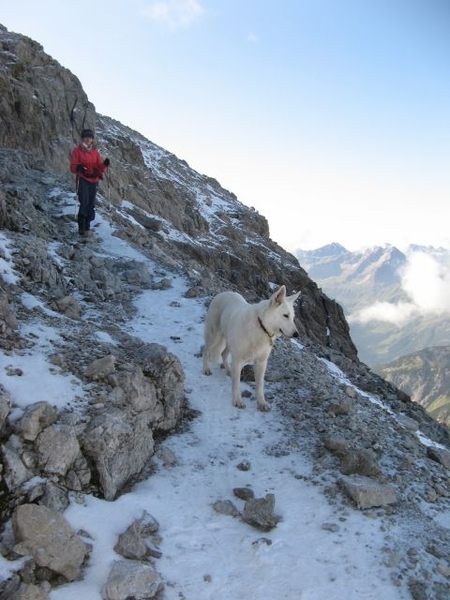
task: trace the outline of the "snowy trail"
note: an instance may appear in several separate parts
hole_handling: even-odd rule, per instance
[[[288,599],[321,600],[326,597],[347,600],[375,599],[396,600],[404,597],[380,565],[380,547],[383,543],[378,522],[369,519],[359,512],[348,510],[345,515],[336,514],[325,499],[321,490],[306,481],[311,468],[298,453],[279,457],[268,455],[264,449],[277,443],[285,430],[281,416],[275,409],[268,413],[259,412],[253,399],[247,401],[246,410],[237,410],[231,404],[231,383],[223,370],[216,368],[210,378],[202,374],[199,353],[202,342],[204,309],[203,301],[184,298],[184,283],[179,279],[170,290],[144,293],[136,302],[139,313],[128,328],[146,342],[159,341],[179,357],[185,371],[190,405],[201,412],[188,433],[169,437],[166,444],[177,456],[179,464],[171,469],[161,469],[151,478],[137,486],[134,492],[156,518],[167,513],[168,519],[162,523],[163,555],[156,566],[170,584],[165,591],[167,600],[185,598],[189,600]],[[244,502],[233,496],[233,488],[249,485],[258,498],[270,492],[276,495],[276,511],[283,519],[270,533],[262,533],[237,519],[216,513],[211,505],[217,500],[232,500],[241,511]],[[236,466],[246,460],[252,465],[249,471],[241,471]],[[332,532],[322,526],[332,523]]]
[[[112,550],[119,534],[145,509],[161,523],[162,555],[155,565],[166,582],[165,600],[322,600],[404,600],[409,597],[390,581],[388,570],[382,566],[382,548],[384,540],[378,521],[369,519],[360,512],[349,509],[340,515],[327,501],[321,489],[307,481],[311,468],[298,452],[285,456],[273,456],[266,452],[266,447],[276,445],[285,430],[281,415],[275,408],[269,413],[258,412],[254,399],[247,399],[247,408],[239,411],[231,404],[231,383],[223,370],[216,368],[209,378],[202,374],[199,354],[203,338],[203,319],[205,310],[203,301],[184,298],[185,286],[181,279],[174,279],[172,289],[161,291],[147,291],[135,301],[139,312],[128,325],[129,332],[148,342],[158,342],[178,356],[186,373],[186,388],[191,406],[201,412],[186,433],[170,436],[164,444],[176,454],[178,464],[170,468],[160,466],[154,475],[114,502],[107,502],[89,497],[83,505],[74,504],[65,512],[74,529],[83,528],[91,533],[94,549],[85,580],[52,591],[51,600],[78,600],[82,596],[100,600],[101,583],[105,581],[112,561],[118,557]],[[276,513],[282,518],[277,527],[269,532],[260,532],[237,518],[217,513],[212,506],[216,500],[231,500],[240,511],[244,503],[233,495],[233,488],[250,486],[258,498],[274,492],[276,499]],[[250,462],[250,471],[241,471],[236,466],[243,461]]]

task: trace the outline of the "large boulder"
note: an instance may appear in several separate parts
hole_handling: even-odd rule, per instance
[[[69,581],[73,581],[79,577],[82,564],[88,552],[87,546],[75,533],[63,515],[45,507],[33,504],[26,504],[18,507],[12,518],[12,523],[16,544],[13,550],[22,556],[31,555],[38,566],[47,568],[51,571],[62,576]]]
[[[145,420],[124,410],[117,407],[111,407],[109,411],[92,419],[87,428],[82,441],[84,451],[94,462],[105,499],[114,500],[121,488],[133,475],[137,475],[143,468],[154,452],[154,442],[152,432]]]

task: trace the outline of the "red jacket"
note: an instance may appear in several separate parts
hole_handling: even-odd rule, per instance
[[[76,146],[72,152],[70,164],[70,171],[80,177],[91,183],[97,183],[103,178],[103,174],[107,167],[105,165],[97,149],[95,148],[87,149],[81,144]],[[77,171],[77,166],[79,165],[86,167],[86,171],[82,172]]]

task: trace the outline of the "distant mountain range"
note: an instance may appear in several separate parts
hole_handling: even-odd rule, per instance
[[[422,405],[438,421],[450,424],[450,251],[446,249],[411,245],[405,253],[390,245],[351,252],[341,245],[334,243],[312,251],[298,250],[294,252],[302,266],[328,296],[336,300],[342,307],[349,323],[351,336],[358,350],[358,357],[384,378],[410,395],[412,399]]]
[[[450,345],[450,303],[446,301],[446,285],[450,291],[450,249],[411,245],[405,253],[390,245],[373,247],[351,252],[341,245],[333,243],[314,250],[296,250],[295,254],[301,265],[323,290],[326,294],[341,304],[350,325],[351,336],[358,349],[359,358],[373,368],[429,347]]]

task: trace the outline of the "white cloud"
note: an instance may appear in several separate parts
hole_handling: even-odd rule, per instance
[[[195,0],[159,0],[151,3],[148,7],[143,10],[143,15],[149,19],[163,24],[171,30],[186,29],[203,14],[204,10],[200,3]]]
[[[373,321],[382,321],[392,323],[401,326],[414,317],[435,314],[450,313],[450,265],[446,263],[441,263],[434,257],[422,252],[414,252],[410,256],[401,276],[402,280],[401,284],[403,289],[409,298],[408,302],[391,303],[387,302],[377,302],[357,312],[349,317],[349,322],[355,322],[364,324]]]
[[[428,313],[437,313],[450,312],[450,272],[449,265],[440,264],[436,259],[429,255],[421,252],[415,252],[410,258],[403,274],[402,284],[405,291],[411,298],[413,303],[418,306],[421,312]]]
[[[249,33],[246,38],[248,42],[255,43],[259,42],[259,36],[253,33]]]
[[[387,322],[401,326],[405,324],[410,319],[417,314],[417,307],[411,303],[399,303],[395,304],[384,301],[379,301],[349,316],[349,323],[359,323],[364,324],[375,321]]]

